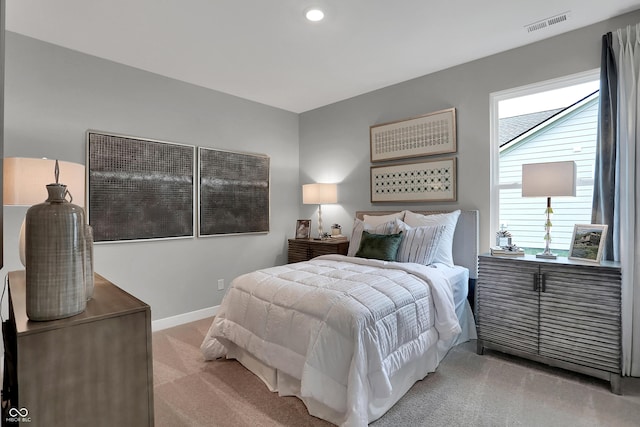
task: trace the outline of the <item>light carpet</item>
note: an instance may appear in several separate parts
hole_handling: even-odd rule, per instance
[[[547,427],[592,426],[613,427],[640,426],[640,380],[623,379],[623,396],[612,395],[606,382],[495,352],[480,356],[475,353],[475,342],[468,342],[452,349],[435,372],[415,384],[405,396],[380,419],[373,423],[371,427],[412,426],[541,426]],[[326,422],[309,415],[303,403],[295,397],[281,397],[269,391],[259,379],[234,360],[204,362],[199,347],[212,320],[210,318],[153,333],[155,425],[159,427],[184,427],[303,426],[332,426]]]

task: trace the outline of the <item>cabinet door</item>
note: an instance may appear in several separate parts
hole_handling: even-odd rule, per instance
[[[478,339],[528,353],[536,354],[538,350],[538,319],[539,301],[538,292],[534,290],[534,276],[538,271],[538,265],[513,259],[508,259],[493,257],[480,257],[476,298]]]
[[[621,352],[620,335],[621,308],[620,303],[620,270],[598,266],[570,265],[546,265],[541,268],[545,279],[545,285],[540,294],[540,355],[612,372],[620,373],[620,356]]]

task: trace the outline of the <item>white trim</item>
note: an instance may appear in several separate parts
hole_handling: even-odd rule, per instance
[[[503,91],[490,94],[490,157],[489,161],[490,171],[490,201],[489,210],[490,232],[490,243],[499,228],[499,179],[499,156],[500,152],[499,133],[499,102],[509,97],[509,91]]]
[[[537,93],[549,91],[592,81],[599,78],[600,68],[594,69],[582,72],[545,81],[535,83],[511,89],[508,89],[496,92],[490,94],[492,100],[495,100],[496,114],[497,112],[497,102],[505,100],[520,97]]]
[[[220,305],[211,307],[190,312],[178,315],[152,321],[152,332],[159,331],[191,322],[215,316]]]

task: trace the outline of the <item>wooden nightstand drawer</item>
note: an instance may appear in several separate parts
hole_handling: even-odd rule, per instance
[[[314,258],[321,255],[336,254],[346,255],[348,250],[349,242],[345,239],[309,240],[311,239],[288,239],[288,263],[292,263],[304,261]]]

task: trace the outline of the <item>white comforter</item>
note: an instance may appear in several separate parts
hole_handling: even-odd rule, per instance
[[[230,341],[247,350],[264,363],[300,380],[302,398],[312,398],[345,416],[333,421],[343,425],[367,425],[367,403],[369,398],[383,398],[391,394],[390,377],[405,363],[420,357],[430,347],[438,342],[450,340],[461,331],[454,308],[452,291],[446,278],[436,269],[410,263],[400,263],[331,255],[327,255],[305,262],[264,269],[241,276],[234,280],[200,348],[207,360],[225,356],[225,342]]]

